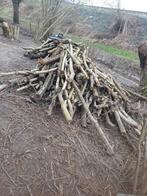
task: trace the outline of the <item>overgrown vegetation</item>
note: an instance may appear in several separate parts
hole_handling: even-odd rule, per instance
[[[111,46],[99,43],[94,45],[95,47],[103,50],[108,53],[118,56],[122,57],[129,60],[138,61],[138,55],[134,52],[126,50],[121,49]]]
[[[114,55],[130,60],[134,61],[138,61],[139,60],[138,57],[137,53],[136,53],[132,51],[121,49],[113,46],[102,44],[104,43],[93,43],[92,40],[80,37],[71,35],[69,35],[70,38],[79,43],[81,43],[81,42],[87,45],[87,46],[91,46],[102,50],[106,52],[107,53]]]

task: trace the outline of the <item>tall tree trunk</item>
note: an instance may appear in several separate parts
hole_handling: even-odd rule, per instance
[[[147,39],[145,42],[138,47],[138,52],[140,63],[141,70],[140,85],[142,86],[146,86],[147,88]]]
[[[147,88],[147,66],[143,67],[145,68],[141,68],[141,72],[140,83],[141,86],[146,86]]]
[[[13,6],[13,23],[15,24],[19,24],[19,2],[14,0],[12,0]]]

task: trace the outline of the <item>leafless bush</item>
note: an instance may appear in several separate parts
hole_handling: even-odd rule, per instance
[[[40,4],[38,9],[33,13],[31,17],[32,17],[34,21],[33,21],[35,28],[35,39],[40,40],[46,39],[48,35],[53,33],[55,27],[62,19],[65,14],[66,11],[61,8],[62,2],[62,0],[49,0],[51,1],[46,0],[42,0]]]

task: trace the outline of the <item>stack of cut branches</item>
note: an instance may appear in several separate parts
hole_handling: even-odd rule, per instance
[[[126,107],[129,102],[128,93],[110,76],[100,70],[91,60],[87,55],[87,51],[84,47],[69,40],[53,40],[49,39],[39,47],[35,48],[25,48],[26,51],[25,55],[31,58],[38,58],[38,62],[36,68],[32,70],[18,71],[6,73],[0,73],[0,76],[8,76],[13,75],[22,76],[22,78],[10,80],[9,83],[0,85],[0,90],[1,90],[15,83],[20,84],[16,91],[22,91],[26,89],[32,89],[34,93],[31,98],[35,101],[40,101],[45,99],[48,103],[48,114],[51,114],[56,105],[60,105],[64,116],[67,121],[71,123],[76,111],[80,109],[82,116],[82,126],[86,127],[89,120],[92,122],[104,142],[110,153],[113,153],[113,149],[99,124],[98,120],[105,117],[106,120],[109,126],[114,127],[116,123],[120,130],[121,134],[127,138],[127,133],[130,128],[134,135],[139,136],[141,132],[142,125],[134,120],[126,111]]]

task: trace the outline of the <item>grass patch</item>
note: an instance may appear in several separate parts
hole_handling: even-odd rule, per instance
[[[85,39],[87,38],[82,38],[77,36],[69,35],[69,39],[70,38],[74,41],[78,43],[82,43],[87,45],[88,46],[94,47],[102,50],[106,52],[107,53],[123,58],[128,60],[137,61],[138,63],[139,58],[138,60],[138,56],[135,52],[131,51],[118,48],[113,46],[107,45],[100,43],[93,43],[89,40]]]
[[[95,47],[101,49],[106,52],[117,56],[122,57],[129,60],[138,61],[138,57],[136,53],[131,51],[121,49],[111,46],[103,44],[97,43],[99,44],[94,44]]]

